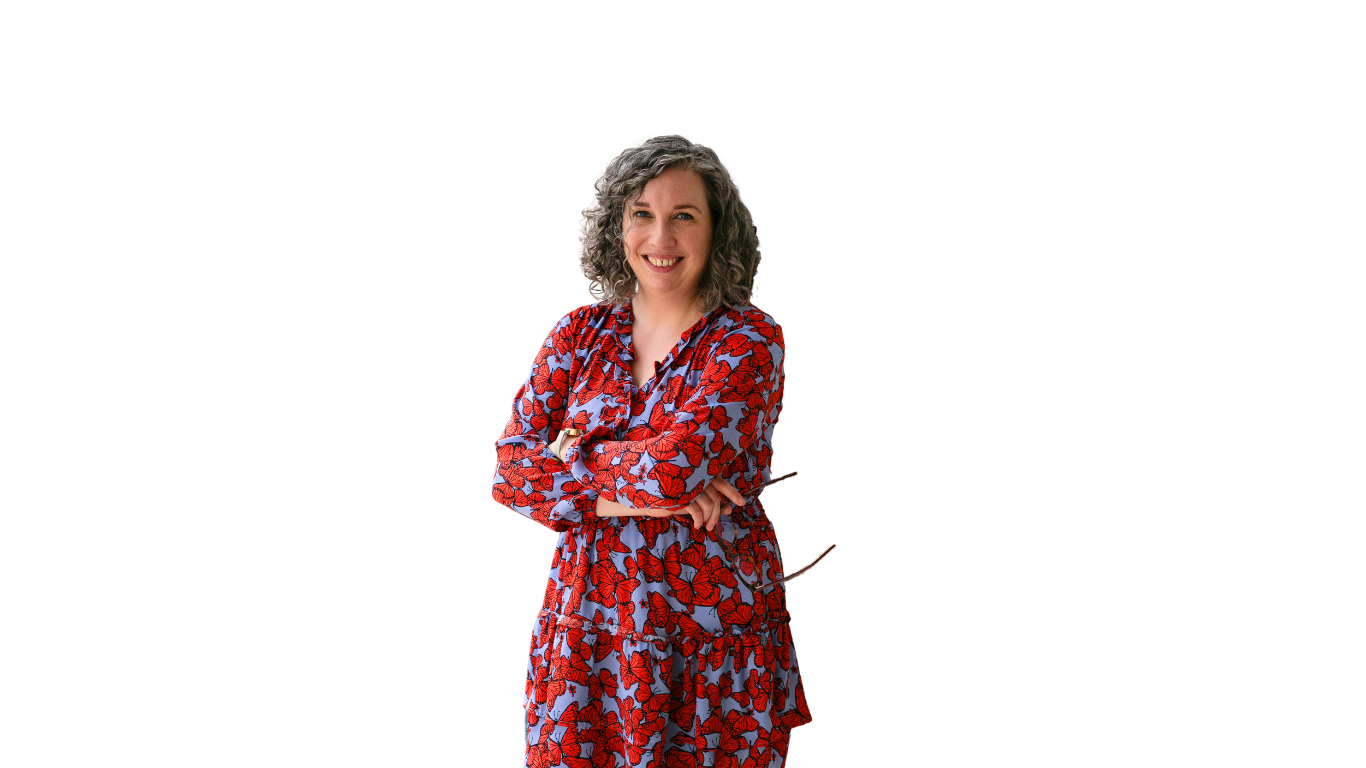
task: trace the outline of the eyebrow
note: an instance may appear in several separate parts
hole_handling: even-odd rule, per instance
[[[700,212],[700,208],[691,204],[683,204],[681,205],[675,206],[674,210],[691,209]],[[636,201],[638,202],[632,202],[631,207],[650,208],[648,203]]]

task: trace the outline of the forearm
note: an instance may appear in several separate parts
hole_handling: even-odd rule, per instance
[[[671,508],[661,508],[645,509],[629,507],[600,495],[596,497],[594,514],[598,517],[639,516],[663,517],[673,513]]]
[[[596,501],[595,512],[596,516],[601,517],[630,516],[628,515],[640,514],[640,511],[633,508],[627,507],[617,502],[609,500],[600,495]]]

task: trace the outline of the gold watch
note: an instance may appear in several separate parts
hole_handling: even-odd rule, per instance
[[[563,453],[567,443],[583,434],[581,430],[570,428],[566,428],[561,430],[555,441],[551,444],[550,448],[553,454],[562,461],[564,461],[564,457]]]

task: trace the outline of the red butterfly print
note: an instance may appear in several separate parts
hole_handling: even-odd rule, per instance
[[[524,418],[534,432],[539,435],[548,432],[550,427],[560,415],[561,410],[550,411],[540,405],[539,401],[525,400]]]
[[[718,678],[717,684],[723,698],[731,698],[734,690],[734,679],[729,671],[724,671]]]
[[[584,393],[598,393],[603,391],[611,380],[607,364],[603,363],[596,363],[588,367],[581,376],[584,380],[579,392]]]
[[[592,652],[593,663],[600,663],[613,654],[620,652],[620,638],[607,631],[601,631],[596,634]],[[594,611],[596,615],[600,617],[602,613]]]
[[[710,447],[711,455],[708,466],[708,472],[714,477],[727,477],[736,474],[731,468],[737,457],[736,450],[723,440],[721,434],[717,433],[713,439]]]
[[[577,429],[584,433],[591,433],[593,419],[591,413],[587,411],[579,411],[573,415],[569,422],[561,428],[572,428]]]
[[[748,660],[752,653],[762,653],[762,642],[758,635],[750,633],[746,633],[739,636],[733,650],[735,665],[739,668],[748,664]],[[763,666],[757,655],[755,662],[756,666]]]
[[[621,668],[621,679],[622,687],[626,689],[636,686],[635,697],[638,701],[646,701],[650,696],[655,676],[651,656],[638,652],[629,654],[623,661]]]
[[[625,754],[625,747],[618,724],[610,728],[606,727],[599,729],[591,760],[593,768],[617,768],[617,756]],[[609,713],[614,719],[617,713]]]
[[[595,548],[599,561],[610,560],[610,552],[625,553],[631,553],[631,548],[620,542],[620,529],[610,525],[602,527],[595,542]]]
[[[787,642],[776,642],[773,648],[770,661],[775,662],[784,670],[791,670],[791,644],[788,640]],[[778,630],[781,633],[781,624]]]
[[[666,403],[676,403],[681,400],[685,383],[683,376],[673,376],[668,381],[661,400]]]
[[[559,683],[562,687],[566,681],[582,684],[587,684],[590,671],[585,659],[577,653],[572,652],[566,655],[557,655],[552,659],[550,675],[551,681],[548,685]]]
[[[678,544],[676,540],[664,553],[664,580],[669,586],[669,596],[685,605],[716,605],[721,599],[720,590],[716,588],[716,580],[712,576],[712,568],[704,566],[698,558],[697,571],[691,579],[684,579],[679,564]]]
[[[543,705],[548,702],[552,702],[566,691],[567,685],[563,679],[557,680],[546,680],[554,675],[550,666],[542,666],[537,670],[533,685],[534,694],[537,705]]]
[[[565,646],[586,657],[587,655],[584,643],[586,632],[582,626],[577,624],[571,624],[563,630],[565,634]]]
[[[634,765],[640,762],[645,752],[651,748],[651,743],[661,736],[666,724],[662,712],[670,697],[666,692],[640,699],[641,705],[629,709],[623,717],[623,730],[626,734],[628,759],[628,765]]]
[[[592,563],[591,570],[592,589],[586,594],[586,599],[610,608],[616,606],[617,587],[626,580],[625,574],[617,570],[615,565],[608,557]]]
[[[753,707],[757,710],[767,710],[769,706],[769,698],[773,683],[771,673],[766,670],[761,673],[758,669],[751,669],[745,685],[745,689],[753,703]]]
[[[590,697],[596,701],[608,696],[614,696],[617,691],[618,683],[616,675],[609,669],[604,668],[589,676],[587,684],[589,691]]]
[[[727,336],[720,341],[714,349],[714,354],[740,358],[756,346],[755,341],[741,334],[733,334]]]
[[[718,614],[721,621],[728,625],[749,625],[753,618],[753,605],[742,602],[739,598],[739,590],[733,590],[729,597],[717,604]]]
[[[699,637],[707,631],[687,613],[675,611],[673,617],[680,634],[686,637]]]
[[[656,578],[653,571],[646,570],[652,559],[654,563],[664,563],[650,551],[657,544],[661,534],[674,525],[670,518],[649,518],[643,517],[635,522],[635,527],[645,539],[645,545],[637,553],[638,558],[641,559],[641,568],[646,571],[646,577],[653,581],[664,581],[664,575],[662,570]]]
[[[720,591],[717,584],[715,570],[705,566],[696,572],[690,582],[693,593],[693,603],[699,606],[716,606],[720,600]]]
[[[732,366],[727,362],[722,361],[708,367],[701,380],[699,389],[702,395],[709,395],[718,393],[724,390],[732,372]]]
[[[634,613],[636,606],[632,599],[632,595],[629,593],[624,597],[618,595],[617,609],[618,617],[618,624],[620,631],[628,633],[636,632],[636,627]]]
[[[646,621],[646,631],[659,635],[665,635],[672,634],[676,626],[672,618],[672,610],[666,598],[658,592],[649,592],[647,609],[648,613]]]
[[[562,398],[564,393],[569,390],[569,375],[565,369],[557,367],[553,368],[545,363],[550,354],[550,350],[543,350],[535,366],[535,370],[530,381],[535,392],[539,395],[550,393],[553,397]],[[547,401],[549,407],[556,407]]]
[[[686,494],[686,478],[691,475],[691,470],[668,462],[657,462],[652,468],[647,477],[658,481],[660,490],[665,498],[679,499]]]
[[[750,707],[750,696],[748,692],[744,687],[740,687],[731,691],[727,697],[742,707]]]
[[[789,721],[789,727],[794,727],[803,723],[810,721],[811,717],[804,694],[804,689],[801,683],[800,678],[796,678],[797,682],[794,690],[796,713],[796,718]]]
[[[703,655],[699,655],[699,669],[702,669],[704,665],[714,670],[721,669],[728,654],[728,649],[727,638],[723,637],[715,640],[708,651]]]
[[[586,569],[576,564],[568,598],[561,610],[568,615],[578,615],[585,595],[589,590]]]
[[[555,579],[548,579],[547,585],[543,597],[543,607],[550,608],[555,605],[555,598],[558,594],[559,586]]]
[[[577,726],[578,708],[577,703],[570,703],[560,717],[553,719],[547,717],[542,724],[539,743],[533,747],[530,755],[536,768],[552,768],[569,757],[578,758],[581,752],[581,748]],[[552,738],[554,730],[562,725],[566,729],[558,741]]]

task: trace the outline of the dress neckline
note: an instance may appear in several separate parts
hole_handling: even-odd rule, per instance
[[[626,380],[631,390],[636,391],[647,389],[655,382],[662,370],[676,358],[696,334],[705,327],[719,308],[704,313],[688,328],[683,331],[673,348],[659,361],[654,364],[654,373],[639,386],[635,384],[632,368],[635,358],[633,333],[634,329],[634,310],[629,300],[618,306],[618,323],[625,326],[625,332],[618,331],[623,341],[621,345]]]

